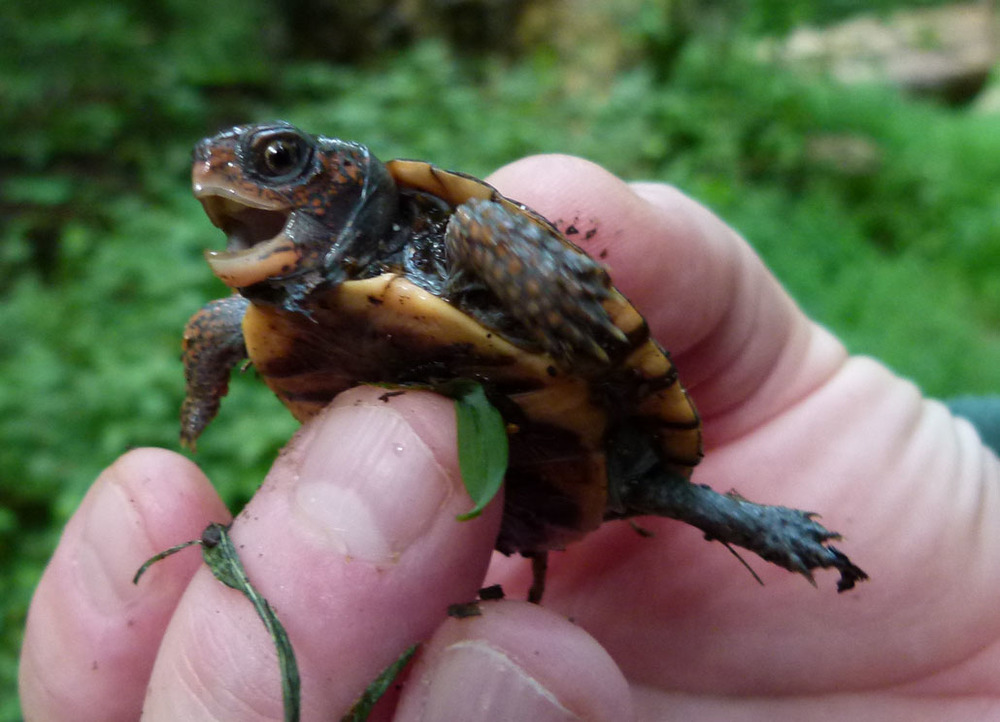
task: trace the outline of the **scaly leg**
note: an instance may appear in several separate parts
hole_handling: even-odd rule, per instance
[[[240,295],[233,295],[208,303],[190,319],[185,329],[183,344],[183,358],[186,382],[186,396],[181,409],[181,445],[193,450],[197,438],[217,414],[221,399],[227,393],[231,370],[247,357],[241,324],[249,302]]]
[[[839,571],[838,591],[843,592],[869,577],[845,555],[827,542],[841,538],[837,533],[829,531],[815,520],[815,514],[781,506],[760,505],[746,500],[734,493],[721,494],[704,485],[695,484],[660,471],[655,480],[646,479],[639,483],[626,483],[619,493],[631,514],[651,514],[673,518],[696,527],[705,533],[706,538],[748,549],[768,561],[802,575],[813,583],[812,569],[833,567]]]
[[[548,551],[538,551],[525,555],[531,560],[532,570],[532,583],[528,595],[528,601],[535,604],[540,604],[545,588],[545,583],[547,575],[548,561]]]

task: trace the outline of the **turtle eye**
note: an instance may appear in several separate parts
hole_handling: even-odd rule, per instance
[[[300,156],[298,145],[285,139],[280,139],[269,142],[263,151],[263,165],[268,174],[276,176],[286,175],[297,166]]]
[[[303,170],[308,161],[310,147],[302,137],[292,134],[275,135],[260,137],[253,145],[253,161],[254,169],[261,177],[272,180],[287,180],[296,175]]]

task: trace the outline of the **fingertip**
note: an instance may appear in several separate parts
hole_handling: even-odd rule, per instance
[[[633,717],[628,683],[610,656],[590,635],[558,614],[543,607],[523,602],[506,601],[480,603],[481,616],[448,619],[425,647],[406,683],[395,719],[400,722],[452,719],[529,719],[544,722],[550,720],[627,720]]]
[[[185,457],[160,449],[137,449],[121,457],[100,475],[69,522],[32,599],[22,648],[20,682],[22,705],[29,719],[135,719],[142,706],[142,697],[159,643],[177,601],[199,563],[197,555],[182,555],[154,567],[140,585],[131,584],[135,572],[147,558],[177,543],[196,537],[209,521],[226,521],[229,515],[204,475]]]
[[[227,523],[231,516],[211,482],[194,462],[179,453],[157,447],[143,447],[129,451],[118,458],[108,470],[111,482],[121,484],[142,520],[142,527],[149,537],[152,547],[158,551],[188,538],[197,538],[205,526],[211,521]]]

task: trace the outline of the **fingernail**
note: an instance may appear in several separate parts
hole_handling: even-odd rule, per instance
[[[445,650],[426,682],[428,688],[422,719],[427,720],[460,719],[481,719],[484,710],[489,710],[491,720],[531,720],[539,722],[563,722],[581,719],[561,704],[552,693],[500,650],[480,641],[464,641],[455,644]]]
[[[297,508],[324,534],[332,549],[349,557],[375,563],[392,562],[429,527],[455,486],[447,471],[438,463],[431,450],[401,415],[388,404],[380,402],[376,405],[367,404],[333,407],[318,421],[320,427],[311,437],[300,467],[296,495]]]

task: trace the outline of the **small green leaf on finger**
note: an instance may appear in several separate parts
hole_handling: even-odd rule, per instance
[[[442,391],[454,399],[456,411],[459,465],[463,483],[473,502],[473,509],[456,517],[462,522],[478,516],[499,491],[506,473],[508,458],[508,442],[505,422],[499,412],[489,401],[481,385],[470,380],[458,380],[448,384]]]

